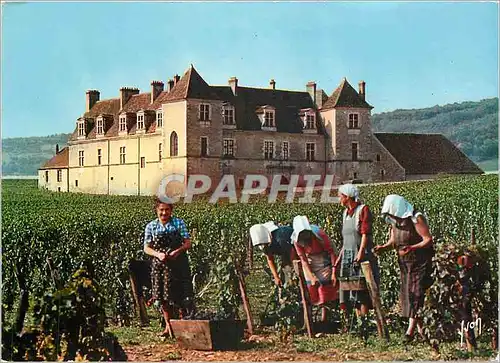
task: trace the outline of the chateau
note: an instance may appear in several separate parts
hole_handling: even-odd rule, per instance
[[[204,174],[210,177],[214,189],[223,175],[232,174],[240,188],[247,173],[267,176],[271,182],[274,175],[282,175],[282,183],[286,184],[292,174],[306,175],[335,175],[336,183],[354,179],[363,182],[397,181],[432,177],[440,173],[483,173],[480,169],[447,139],[440,135],[373,133],[370,119],[372,107],[367,101],[366,84],[361,80],[356,91],[345,78],[329,96],[313,82],[306,83],[303,91],[278,90],[275,81],[271,79],[268,88],[251,88],[240,85],[237,78],[231,77],[225,86],[209,86],[191,64],[182,77],[176,76],[165,84],[159,80],[151,82],[150,92],[141,94],[138,88],[120,88],[118,98],[101,100],[99,90],[86,91],[86,110],[77,120],[74,131],[66,148],[56,150],[56,155],[39,169],[39,187],[55,191],[63,191],[105,194],[151,195],[155,193],[162,177],[173,173],[185,175]],[[298,185],[305,183],[301,178]]]

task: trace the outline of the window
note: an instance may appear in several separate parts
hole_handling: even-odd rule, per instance
[[[85,136],[85,125],[84,121],[80,121],[79,123],[78,121],[78,136]]]
[[[159,111],[157,111],[157,127],[159,128],[163,127],[163,114],[161,110]]]
[[[145,128],[144,119],[144,115],[142,114],[138,114],[137,117],[137,129],[139,130],[143,130]]]
[[[57,182],[62,182],[62,171],[63,170],[59,169],[57,171]]]
[[[283,142],[282,145],[282,159],[284,160],[288,160],[289,158],[289,142]]]
[[[199,109],[199,120],[202,121],[209,121],[210,119],[210,105],[206,104],[200,104]]]
[[[376,160],[379,161],[381,160],[381,158],[380,154],[377,154],[376,156]]]
[[[75,187],[78,187],[78,180],[75,180]]]
[[[226,107],[228,108],[224,108],[223,120],[223,124],[226,125],[234,125],[235,123],[234,112],[234,108],[230,107]]]
[[[126,116],[124,115],[119,117],[119,131],[122,132],[127,131],[127,129]]]
[[[313,114],[306,114],[306,118],[305,129],[316,129],[315,119],[315,115]]]
[[[358,159],[358,144],[357,142],[353,142],[352,145],[352,159],[353,161],[357,161]]]
[[[159,143],[158,152],[158,156],[160,162],[162,160],[163,144],[161,143]]]
[[[264,159],[273,159],[274,157],[274,142],[272,141],[264,141]]]
[[[45,171],[45,182],[48,183],[49,181],[49,171]]]
[[[223,142],[223,156],[234,156],[234,140],[232,139],[224,139]]]
[[[207,156],[208,154],[208,138],[206,137],[201,137],[201,156]]]
[[[264,127],[275,127],[275,117],[274,111],[267,111],[265,112],[264,121]]]
[[[81,150],[79,152],[79,165],[80,167],[84,166],[84,152],[85,151]]]
[[[170,156],[177,156],[178,154],[178,139],[177,135],[175,131],[173,131],[170,136]]]
[[[146,163],[145,161],[145,157],[141,157],[140,160],[140,168],[145,168]]]
[[[351,129],[355,129],[359,128],[359,115],[357,114],[349,114],[349,121],[348,128]]]
[[[381,169],[383,170],[380,170],[380,175],[382,180],[384,180],[385,174],[385,170]]]
[[[61,187],[58,187],[58,192],[62,191],[61,190]]]
[[[357,179],[358,174],[356,173],[358,172],[354,172],[353,175],[353,179]]]
[[[120,148],[120,164],[125,164],[126,160],[126,148],[127,147],[123,146],[121,147]]]
[[[306,143],[306,160],[309,161],[314,161],[315,159],[315,144],[313,143]]]
[[[101,118],[100,117],[97,121],[97,134],[99,135],[103,135],[104,133],[104,120]]]
[[[97,161],[98,165],[101,165],[102,163],[102,149],[98,149],[97,151],[97,155],[98,159]]]

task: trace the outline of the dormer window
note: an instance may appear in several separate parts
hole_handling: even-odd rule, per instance
[[[83,120],[79,121],[78,122],[78,137],[84,137],[86,136],[85,129],[85,121]]]
[[[355,113],[352,113],[348,115],[348,128],[351,129],[359,129],[359,114]]]
[[[273,110],[266,110],[264,114],[264,122],[263,127],[271,128],[275,128],[275,111]]]
[[[305,117],[305,129],[316,129],[315,115],[312,113],[307,113]]]
[[[101,116],[97,118],[97,122],[96,133],[98,135],[104,135],[104,120],[102,116]]]
[[[145,113],[138,113],[137,116],[137,130],[143,130],[145,129],[144,114]]]
[[[162,128],[163,126],[163,114],[162,110],[158,110],[156,114],[157,129],[158,128]]]
[[[126,115],[121,115],[119,118],[119,132],[126,132],[127,130],[127,122]]]
[[[235,125],[235,111],[233,106],[224,106],[223,111],[223,125]]]

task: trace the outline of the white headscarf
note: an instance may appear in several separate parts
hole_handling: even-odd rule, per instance
[[[414,210],[413,206],[403,197],[399,195],[388,195],[385,199],[383,204],[382,211],[382,215],[387,216],[388,214],[396,217],[404,219],[414,215]]]
[[[269,230],[262,224],[255,224],[257,225],[253,225],[250,229],[250,235],[252,243],[253,246],[264,245],[271,243],[271,238]]]
[[[344,184],[339,187],[338,192],[342,194],[352,198],[356,201],[359,201],[359,191],[357,187],[355,185],[351,184]]]

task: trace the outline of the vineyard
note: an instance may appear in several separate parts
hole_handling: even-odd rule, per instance
[[[155,217],[151,198],[55,193],[37,190],[36,182],[15,180],[2,182],[2,323],[13,326],[21,295],[20,286],[24,285],[30,296],[27,322],[33,314],[34,301],[55,288],[54,271],[60,281],[70,281],[74,273],[82,266],[91,271],[104,295],[103,305],[108,324],[127,324],[134,319],[134,308],[127,271],[130,259],[144,259],[140,238],[146,224]],[[361,199],[371,207],[374,216],[373,237],[376,244],[386,243],[388,227],[378,216],[384,197],[388,194],[401,194],[428,216],[437,251],[434,284],[431,288],[424,317],[430,332],[440,341],[456,340],[457,334],[453,329],[453,307],[456,302],[453,280],[456,257],[470,248],[471,231],[475,239],[474,251],[482,260],[477,294],[474,304],[482,320],[483,335],[491,336],[497,328],[498,310],[498,175],[445,178],[437,180],[361,187]],[[175,205],[174,214],[184,219],[191,233],[193,246],[189,253],[199,307],[220,312],[238,311],[240,302],[235,276],[234,264],[245,266],[250,282],[248,290],[254,317],[257,320],[272,288],[271,281],[262,271],[264,267],[262,256],[255,252],[253,267],[248,262],[248,231],[251,225],[271,220],[288,225],[296,215],[307,215],[312,223],[318,224],[325,230],[340,249],[341,206],[329,204],[305,204],[278,202],[269,205],[265,200],[253,200],[248,204],[212,204],[201,202]],[[382,303],[389,316],[397,316],[399,272],[395,254],[388,253],[380,257]]]

